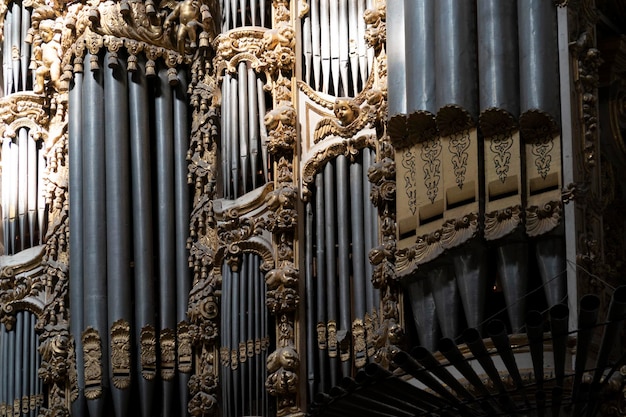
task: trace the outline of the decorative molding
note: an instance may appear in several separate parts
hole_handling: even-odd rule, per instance
[[[150,325],[147,325],[142,328],[140,332],[140,361],[143,378],[149,381],[154,380],[156,376],[157,364],[157,350],[156,333],[154,327]]]
[[[159,335],[160,359],[160,374],[163,381],[170,381],[175,377],[176,363],[176,333],[174,329],[166,328],[161,330]]]
[[[94,400],[103,397],[103,380],[102,351],[101,339],[98,331],[92,327],[88,327],[82,334],[84,370],[85,385],[84,392],[85,397],[89,400]]]

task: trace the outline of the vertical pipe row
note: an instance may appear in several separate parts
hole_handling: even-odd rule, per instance
[[[249,101],[247,80],[248,82],[248,75],[245,61],[238,63],[238,89],[237,93],[238,99],[238,115],[239,123],[237,127],[237,135],[239,142],[239,157],[240,172],[242,179],[241,184],[244,194],[248,189],[248,173],[249,147],[249,126],[248,109]]]
[[[78,415],[86,414],[83,392],[84,388],[84,376],[81,333],[84,327],[83,302],[84,287],[83,280],[83,232],[83,205],[82,198],[83,192],[82,157],[83,151],[82,146],[83,142],[81,122],[82,118],[82,97],[83,73],[76,72],[74,76],[73,84],[69,92],[68,139],[69,169],[69,203],[72,208],[69,212],[70,244],[69,250],[70,254],[69,261],[70,272],[69,277],[69,299],[71,308],[70,331],[74,340],[77,375],[78,394],[77,398],[72,404],[72,415]]]
[[[130,183],[128,115],[127,82],[125,68],[119,63],[114,67],[108,66],[104,68],[104,117],[107,122],[104,127],[106,170],[106,210],[107,288],[108,320],[107,335],[116,321],[123,320],[130,322],[132,317],[131,290],[130,221]],[[116,415],[123,416],[128,408],[131,392],[127,389],[118,389],[113,383],[111,389],[113,403]],[[113,380],[116,371],[111,363],[107,372],[109,378]],[[105,61],[109,62],[110,54],[107,50]],[[106,341],[109,337],[101,337]]]
[[[106,245],[106,209],[105,190],[102,183],[105,177],[104,116],[102,71],[92,68],[84,74],[82,104],[83,102],[82,137],[84,141],[83,152],[83,208],[84,275],[85,327],[93,327],[102,337],[107,334],[107,306]],[[88,401],[89,414],[93,417],[101,417],[104,407],[104,397]],[[106,345],[102,344],[102,369],[108,369],[108,350]],[[96,56],[88,54],[88,69],[92,64],[91,59],[98,60]],[[104,388],[108,387],[108,383],[104,378],[101,383]]]
[[[136,341],[141,341],[141,331],[155,326],[154,312],[153,253],[152,188],[150,158],[151,149],[148,107],[148,90],[145,72],[145,61],[139,59],[136,71],[128,74],[131,174],[132,202],[132,218],[133,254],[135,267],[134,274],[135,319],[134,336]],[[147,417],[151,415],[152,396],[154,388],[154,381],[147,379],[142,371],[141,363],[137,363],[137,375],[143,375],[138,380],[141,415]],[[141,343],[135,343],[135,358],[141,358]]]
[[[260,125],[265,123],[263,121],[264,114],[259,113],[256,75],[249,62],[246,63],[247,79],[247,90],[248,112],[249,140],[249,146],[251,182],[252,189],[256,189],[259,176],[258,173],[259,150],[260,130]]]
[[[26,90],[32,87],[28,76],[28,66],[31,54],[31,46],[25,41],[31,24],[31,12],[23,2],[19,1],[13,1],[8,4],[7,10],[4,19],[4,26],[2,46],[3,56],[3,69],[2,73],[3,83],[3,93],[6,95]]]
[[[28,149],[28,130],[23,127],[17,131],[18,137],[18,211],[19,231],[17,237],[17,251],[25,249],[28,247],[27,241],[28,241],[27,235],[28,225],[27,227],[28,197],[28,164],[29,160]]]
[[[264,118],[266,111],[266,107],[264,87],[263,81],[259,78],[257,78],[257,97],[259,116],[260,131],[261,153],[263,169],[263,174],[264,182],[270,182],[270,177],[269,160],[267,144],[268,140],[267,128],[264,122]]]
[[[10,226],[9,235],[11,240],[9,253],[15,253],[19,251],[19,230],[18,219],[19,184],[15,179],[19,178],[19,153],[18,138],[9,141],[9,172],[8,177],[13,179],[13,187],[9,187],[9,214]]]
[[[27,139],[28,143],[27,181],[27,199],[26,203],[27,211],[27,217],[29,241],[24,240],[24,244],[33,247],[41,242],[41,231],[39,236],[36,236],[37,222],[37,210],[38,202],[37,198],[38,172],[38,156],[37,144],[30,131]]]
[[[157,240],[158,296],[160,344],[166,331],[173,331],[176,327],[175,317],[176,313],[175,304],[176,300],[175,271],[175,257],[171,256],[175,251],[174,208],[173,200],[174,196],[173,135],[172,104],[172,92],[168,82],[167,69],[163,67],[158,70],[158,85],[155,92],[155,166],[157,213],[158,223],[157,228],[158,236]],[[164,378],[166,372],[174,372],[169,368],[174,365],[164,361],[162,356],[161,361],[162,391],[162,412],[165,417],[170,415],[172,409],[173,381]]]

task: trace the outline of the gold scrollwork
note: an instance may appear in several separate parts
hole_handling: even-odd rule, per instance
[[[149,324],[141,329],[140,336],[140,350],[142,374],[143,378],[147,380],[153,380],[156,375],[157,360],[156,353],[156,335],[154,327]]]

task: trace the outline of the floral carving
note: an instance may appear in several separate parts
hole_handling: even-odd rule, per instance
[[[147,380],[153,380],[156,376],[157,359],[156,352],[156,334],[153,326],[148,325],[142,328],[140,334],[140,360],[143,378]]]
[[[112,324],[111,330],[111,336],[110,340],[111,346],[111,365],[113,373],[112,381],[114,386],[119,389],[125,389],[130,387],[131,381],[131,360],[130,337],[130,324],[126,321],[121,319]]]
[[[94,399],[101,398],[103,394],[102,379],[103,375],[102,362],[102,348],[100,335],[96,329],[90,327],[82,333],[85,387],[84,394],[87,399]]]

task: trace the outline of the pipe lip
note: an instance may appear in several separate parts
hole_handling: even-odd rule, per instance
[[[569,315],[569,311],[568,307],[564,304],[556,304],[550,308],[549,312],[551,320],[562,320],[567,319]]]
[[[532,328],[543,327],[544,318],[543,317],[542,313],[536,310],[532,310],[527,313],[526,318],[526,325],[527,329]]]
[[[457,346],[455,342],[450,338],[445,337],[447,338],[442,338],[439,343],[439,349],[444,355],[453,351],[454,351]]]
[[[412,350],[410,355],[418,361],[420,361],[426,359],[430,356],[432,356],[431,352],[425,347],[423,346],[415,346]]]

